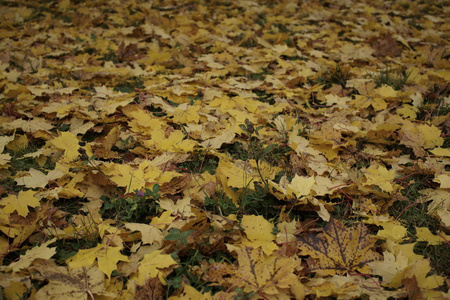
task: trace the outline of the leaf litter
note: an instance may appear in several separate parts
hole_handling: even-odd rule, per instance
[[[449,168],[448,9],[443,1],[409,2],[365,1],[361,2],[289,1],[63,1],[2,3],[0,73],[1,88],[0,145],[0,211],[1,294],[8,299],[59,299],[176,299],[193,298],[218,299],[389,298],[448,298],[448,254],[450,225]]]

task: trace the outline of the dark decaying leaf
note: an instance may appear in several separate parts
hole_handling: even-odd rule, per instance
[[[300,239],[299,246],[303,255],[310,255],[309,264],[310,270],[326,274],[339,274],[347,272],[351,273],[357,271],[364,273],[368,273],[371,269],[368,269],[367,263],[381,259],[381,255],[372,250],[376,239],[371,236],[367,228],[361,222],[356,228],[346,228],[342,222],[332,218],[324,228],[322,233],[318,235],[309,234]]]

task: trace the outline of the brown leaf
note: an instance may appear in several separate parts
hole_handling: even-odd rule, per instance
[[[130,44],[126,46],[124,42],[123,41],[120,45],[118,51],[117,49],[117,54],[119,58],[123,61],[132,60],[136,58],[136,54],[138,50],[138,48],[137,44]]]
[[[383,56],[381,57],[388,56],[393,57],[401,55],[402,51],[402,48],[397,45],[397,41],[390,35],[381,35],[383,36],[374,37],[369,41],[371,45],[374,49],[375,51],[374,55],[377,56]]]
[[[424,299],[423,294],[420,290],[420,288],[419,288],[416,276],[415,275],[410,278],[404,278],[402,281],[403,284],[405,288],[408,292],[408,299],[413,300],[415,300]]]
[[[166,195],[174,195],[179,193],[183,191],[191,179],[191,175],[189,174],[185,174],[185,175],[173,178],[170,182],[166,183],[163,184],[160,189],[160,193]]]
[[[137,285],[135,291],[135,299],[138,300],[155,300],[164,299],[164,286],[160,281],[158,278],[150,278],[142,285]]]

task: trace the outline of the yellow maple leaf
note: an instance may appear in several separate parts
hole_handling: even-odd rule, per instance
[[[102,166],[102,169],[106,174],[111,176],[110,179],[119,186],[126,187],[126,191],[129,192],[145,187],[145,183],[153,183],[160,176],[162,172],[156,167],[152,165],[150,161],[143,161],[137,168],[130,165],[124,164],[118,164],[112,163]]]
[[[40,206],[39,198],[33,196],[37,193],[31,190],[27,191],[20,191],[18,195],[10,195],[0,200],[0,205],[4,205],[3,211],[7,213],[11,213],[15,211],[21,216],[25,217],[29,214],[28,206],[32,207],[36,207]]]
[[[266,220],[265,220],[263,216],[244,215],[242,219],[241,226],[244,230],[249,241],[250,242],[243,241],[242,244],[247,246],[251,246],[255,248],[262,247],[264,253],[269,254],[278,248],[274,241],[276,237],[272,233],[274,226],[273,224]]]
[[[380,215],[378,216],[369,216],[367,220],[364,221],[364,223],[369,224],[375,224],[379,226],[383,227],[383,229],[379,230],[376,236],[381,239],[385,240],[389,240],[397,242],[401,242],[407,234],[407,229],[400,222],[396,220],[392,217],[388,215]]]
[[[289,293],[287,289],[296,282],[298,285],[297,276],[292,272],[300,266],[300,262],[294,257],[282,257],[275,254],[274,255],[266,256],[261,248],[246,247],[237,250],[238,258],[238,266],[221,263],[217,263],[210,266],[209,275],[212,280],[226,286],[234,286],[241,287],[247,293],[252,292],[256,292],[265,299],[272,299],[276,296],[284,296],[283,298],[289,299]]]
[[[159,200],[159,204],[161,208],[167,211],[176,212],[177,214],[185,217],[193,215],[191,207],[191,198],[190,196],[186,196],[181,199],[179,199],[175,201],[167,197],[161,198]]]
[[[20,295],[24,297],[31,287],[31,281],[29,278],[25,278],[23,272],[14,272],[4,273],[2,272],[0,276],[0,285],[2,288],[2,292],[4,299],[20,299]]]
[[[432,245],[436,245],[444,243],[449,241],[450,239],[450,235],[447,235],[441,232],[436,235],[432,234],[428,227],[416,227],[416,235],[418,239],[416,240],[421,241],[425,241]]]
[[[397,109],[397,111],[396,112],[404,118],[407,118],[412,120],[416,119],[417,115],[416,113],[418,110],[416,107],[409,105],[404,104],[401,108]]]
[[[239,167],[231,161],[227,161],[223,159],[220,159],[219,164],[217,168],[217,172],[219,176],[223,178],[228,185],[229,186],[239,188],[243,188],[247,187],[252,188],[252,184],[251,186],[249,182],[253,181],[253,176],[243,169]]]
[[[196,101],[194,105],[189,105],[188,103],[184,103],[178,106],[175,110],[173,114],[174,114],[173,121],[174,122],[178,124],[185,124],[195,122],[193,123],[198,123],[200,120],[200,116],[199,111],[201,107],[197,103]]]
[[[86,299],[90,295],[102,295],[108,297],[114,297],[114,294],[106,292],[105,275],[97,267],[93,265],[86,268],[85,267],[72,270],[68,270],[67,267],[62,267],[51,265],[42,265],[35,269],[49,282],[44,287],[40,288],[35,295],[36,299],[68,299],[72,300],[79,299]]]
[[[126,222],[125,227],[133,231],[137,231],[141,232],[142,238],[142,243],[145,244],[151,244],[156,243],[162,246],[163,238],[162,234],[160,230],[154,226],[138,223],[127,223]]]
[[[382,85],[381,87],[375,89],[375,92],[379,95],[385,98],[391,98],[396,97],[398,96],[398,92],[394,90],[391,86],[386,85]]]
[[[287,243],[291,242],[296,240],[295,232],[298,230],[297,227],[297,223],[294,219],[293,221],[289,222],[284,221],[279,223],[277,226],[278,230],[278,232],[276,236],[276,240],[278,244]]]
[[[10,165],[8,164],[11,160],[11,156],[8,154],[0,154],[0,168],[3,169],[9,168]]]
[[[126,256],[121,254],[122,247],[112,247],[103,244],[99,244],[94,248],[82,250],[79,250],[77,254],[69,259],[68,266],[72,269],[74,269],[91,266],[95,260],[97,260],[99,269],[109,277],[111,276],[111,272],[117,269],[117,265],[118,261],[124,261],[128,262],[130,260]]]
[[[450,157],[450,149],[446,148],[437,147],[430,151],[430,152],[437,156],[441,156]]]
[[[440,184],[440,188],[443,189],[450,189],[450,176],[446,174],[441,174],[434,177],[436,178],[432,181],[439,182]]]
[[[411,122],[405,122],[399,131],[400,143],[408,147],[412,148],[416,155],[424,155],[424,149],[431,149],[443,145],[444,140],[441,136],[441,130],[433,125],[421,124],[415,124]]]
[[[434,215],[438,217],[445,226],[450,226],[450,194],[447,190],[441,189],[433,190],[435,189],[425,189],[421,191],[421,195],[425,195],[433,200],[428,204],[428,211],[432,211]]]
[[[152,278],[158,277],[163,284],[167,284],[164,278],[163,273],[160,269],[168,268],[178,263],[168,254],[161,254],[162,250],[157,250],[145,255],[143,259],[139,262],[138,273],[136,280],[139,285],[142,285],[147,279]]]
[[[196,299],[207,300],[212,300],[211,292],[203,293],[200,292],[193,287],[189,285],[184,285],[183,290],[179,295],[169,297],[168,300],[187,299],[192,300]],[[216,298],[214,298],[214,299],[218,299]]]
[[[406,269],[405,272],[404,278],[411,278],[415,277],[418,283],[418,287],[431,290],[436,288],[444,284],[444,279],[442,276],[434,275],[429,275],[431,269],[429,260],[425,259],[422,259],[415,262]]]
[[[176,217],[171,216],[173,211],[169,210],[165,210],[158,218],[157,216],[152,218],[152,220],[150,224],[151,225],[159,229],[164,229],[171,224],[175,218]]]
[[[17,272],[20,270],[27,268],[32,264],[35,259],[42,259],[47,260],[51,258],[56,252],[56,247],[52,248],[48,248],[49,245],[56,242],[56,238],[48,241],[44,243],[37,247],[34,247],[29,250],[23,255],[20,256],[19,260],[10,264],[7,268],[7,270],[12,270],[13,272]]]
[[[170,133],[167,138],[165,131],[161,129],[153,129],[151,132],[151,139],[143,141],[143,145],[147,148],[156,151],[183,152],[187,152],[192,151],[197,144],[194,140],[186,139],[184,133],[180,130],[176,130]]]
[[[234,127],[235,129],[235,123],[233,120],[232,123],[223,130],[221,132],[217,133],[212,132],[211,134],[212,138],[204,140],[201,144],[202,145],[208,148],[218,149],[225,143],[231,143],[235,136]],[[204,130],[208,129],[205,125],[205,127],[207,128],[203,129]]]
[[[293,179],[292,179],[291,183],[287,185],[287,193],[290,195],[295,194],[296,197],[299,198],[302,196],[306,196],[310,194],[312,186],[314,185],[315,181],[314,177],[308,177],[298,176],[297,173]]]
[[[401,251],[398,253],[396,255],[388,251],[384,251],[383,254],[384,258],[383,261],[379,261],[369,262],[368,264],[371,268],[374,275],[378,275],[383,278],[382,285],[388,287],[393,288],[397,288],[401,287],[405,269],[408,267],[408,257],[404,255]]]
[[[64,156],[68,161],[72,161],[76,159],[79,155],[80,154],[78,151],[80,147],[78,138],[73,133],[69,132],[61,132],[59,136],[50,141],[50,143],[54,145],[55,147],[59,149],[64,150]]]
[[[61,177],[66,174],[59,170],[54,170],[50,171],[46,174],[40,171],[33,168],[30,168],[29,172],[29,176],[25,176],[16,178],[14,179],[17,183],[19,185],[24,185],[29,188],[42,188],[46,186],[47,185],[49,181],[54,180]]]
[[[366,178],[366,182],[362,185],[375,185],[380,187],[383,191],[388,192],[392,192],[394,189],[394,185],[393,187],[392,182],[395,177],[395,170],[388,170],[383,166],[378,166],[376,169],[373,165],[367,169],[366,170],[365,176]]]
[[[6,148],[15,152],[22,150],[28,147],[28,139],[26,135],[17,135],[13,141],[9,142],[6,146]]]
[[[304,255],[310,255],[311,258],[308,262],[311,270],[323,275],[327,275],[342,274],[346,272],[360,271],[362,273],[370,274],[370,269],[367,263],[381,259],[381,255],[371,250],[377,240],[369,234],[367,229],[363,224],[359,224],[356,228],[346,228],[343,223],[335,219],[331,219],[324,228],[322,233],[317,236],[309,234],[301,238],[299,243],[299,247]]]

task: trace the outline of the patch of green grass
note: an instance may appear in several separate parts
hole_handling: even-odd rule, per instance
[[[182,170],[186,170],[192,173],[202,173],[206,171],[213,175],[215,174],[219,161],[217,157],[212,155],[208,155],[207,152],[200,151],[196,151],[192,153],[190,158],[184,162],[178,164],[178,168]]]
[[[257,171],[260,172],[259,167],[259,163],[264,160],[273,166],[284,166],[288,161],[288,155],[292,150],[285,141],[278,142],[266,145],[259,137],[259,131],[265,126],[258,126],[256,127],[247,119],[244,124],[239,125],[244,132],[242,136],[244,142],[236,142],[222,146],[221,150],[227,152],[234,159],[238,159],[244,161],[251,159],[255,160],[257,164]],[[265,178],[260,177],[264,183],[265,182]]]
[[[146,106],[146,109],[152,113],[155,117],[163,117],[167,115],[167,113],[162,110],[163,109],[159,107],[155,107],[152,105],[148,105],[150,106]]]
[[[342,66],[338,64],[333,69],[329,70],[326,71],[322,76],[317,79],[317,83],[322,84],[324,85],[324,89],[328,89],[329,88],[334,84],[341,85],[343,89],[344,88],[346,87],[346,83],[351,77],[350,67],[344,66]]]
[[[398,182],[400,185],[404,186],[402,193],[408,200],[402,201],[396,201],[388,210],[391,216],[401,221],[407,228],[410,235],[414,236],[416,227],[427,227],[434,233],[440,228],[440,222],[434,217],[428,209],[428,204],[431,199],[428,199],[421,191],[428,188],[433,188],[435,184],[432,177],[426,175],[421,173],[417,173],[403,179]]]
[[[223,152],[227,153],[234,159],[236,159],[247,160],[249,155],[242,142],[235,142],[232,144],[225,144],[219,149]]]
[[[223,191],[216,191],[216,193],[212,195],[205,198],[204,203],[204,208],[210,212],[214,214],[218,214],[224,216],[228,216],[228,215],[237,213],[239,209],[228,196],[227,197]]]
[[[242,160],[253,159],[259,161],[264,160],[274,165],[279,165],[279,163],[285,155],[286,155],[293,150],[287,145],[287,141],[283,141],[280,143],[275,143],[267,145],[263,143],[259,137],[259,130],[265,127],[261,125],[257,127],[251,123],[247,118],[244,124],[240,124],[239,127],[244,131],[245,137],[244,135],[245,140],[249,141],[246,147],[237,146],[238,153],[243,154]]]
[[[421,193],[422,190],[428,188],[436,188],[432,181],[433,177],[422,174],[414,174],[398,182],[404,186],[402,193],[408,200],[395,202],[388,210],[390,214],[401,222],[407,228],[409,236],[408,241],[413,242],[416,240],[415,236],[417,227],[427,227],[434,235],[440,230],[440,221],[434,217],[429,209],[428,204],[431,199],[427,198],[425,193]],[[436,245],[428,245],[428,243],[418,242],[413,251],[430,259],[434,272],[448,276],[450,275],[450,253],[448,244]]]
[[[47,159],[43,165],[38,163],[35,157],[26,157],[26,154],[33,153],[39,150],[42,143],[38,140],[30,141],[27,147],[14,151],[10,149],[6,149],[5,153],[9,154],[11,156],[10,165],[8,169],[9,175],[4,177],[0,180],[0,184],[7,190],[11,190],[15,192],[21,191],[23,187],[18,186],[14,180],[14,176],[19,172],[24,171],[28,171],[32,168],[40,171],[47,175],[49,170],[53,170],[55,166],[54,162],[49,159]]]
[[[180,261],[179,266],[172,271],[166,278],[167,286],[166,294],[166,298],[172,295],[183,285],[183,280],[184,282],[188,281],[190,285],[203,293],[211,292],[214,288],[207,282],[202,279],[200,275],[193,271],[193,267],[198,267],[203,260],[208,258],[204,256],[196,249],[190,249],[186,255],[178,256],[177,252],[172,254],[175,259]]]
[[[25,157],[26,154],[32,153],[38,151],[41,143],[38,141],[31,141],[27,147],[15,151],[8,149],[6,151],[11,157],[10,165],[11,165],[10,169],[16,172],[21,171],[27,171],[31,168],[34,168],[43,171],[50,169],[55,165],[48,161],[43,166],[39,165],[35,158],[31,157]]]
[[[430,258],[430,263],[434,273],[448,278],[450,277],[450,244],[444,242],[444,243],[437,245],[431,245],[426,242],[417,242],[414,248],[414,252],[417,254],[422,255],[426,258]]]
[[[272,26],[276,27],[280,33],[289,33],[290,31],[285,24],[277,23],[273,23]]]
[[[375,83],[376,83],[376,87],[381,87],[382,85],[386,85],[390,86],[395,90],[401,90],[405,85],[410,75],[405,68],[391,68],[387,67],[383,70],[382,70],[377,74],[370,74],[369,77],[374,79]]]
[[[246,74],[246,78],[251,81],[260,80],[264,80],[265,78],[269,73],[267,70],[263,70],[262,72],[254,73],[250,73]]]
[[[349,199],[338,199],[341,201],[333,205],[333,210],[330,214],[335,218],[339,220],[343,220],[348,219],[349,215],[351,215],[353,211],[352,208],[353,202]]]
[[[58,200],[54,205],[59,208],[63,211],[69,214],[67,218],[73,215],[79,214],[84,205],[88,202],[88,200],[84,198],[80,198],[76,197],[77,198],[63,198]]]
[[[127,80],[122,82],[115,86],[113,90],[116,91],[124,93],[130,93],[134,92],[136,88],[141,89],[145,88],[144,87],[143,83],[143,79],[140,77],[133,76],[128,79]]]
[[[128,222],[135,223],[147,223],[150,217],[156,215],[162,211],[157,202],[160,195],[159,192],[159,185],[155,184],[152,189],[146,189],[142,191],[135,190],[133,193],[129,193],[115,199],[111,199],[107,197],[103,196],[101,198],[104,202],[100,210],[100,212],[105,219],[112,219],[122,223]]]
[[[279,201],[276,197],[269,193],[269,187],[267,184],[251,183],[255,187],[252,189],[247,187],[240,190],[236,189],[237,192],[239,192],[237,204],[236,204],[222,191],[216,191],[216,193],[210,196],[205,198],[204,205],[205,209],[214,214],[218,214],[223,216],[227,216],[231,214],[237,214],[240,216],[247,214],[254,215],[261,215],[268,219],[276,218],[279,214],[279,211],[281,206]]]
[[[79,237],[72,239],[59,239],[55,242],[56,248],[56,253],[54,257],[57,264],[64,265],[68,259],[77,254],[79,250],[93,248],[97,246],[97,244],[101,242],[99,235],[90,236],[88,235],[85,237]]]
[[[188,237],[195,231],[193,230],[188,230],[181,232],[180,229],[176,228],[172,228],[169,230],[169,234],[165,236],[164,240],[177,242],[176,243],[177,248],[181,246],[182,245],[187,245],[187,237]]]
[[[281,54],[280,58],[287,61],[298,61],[296,60],[304,61],[308,61],[309,59],[307,57],[295,55],[294,56],[282,55]],[[293,41],[289,39],[290,40],[285,40],[285,43],[289,46],[291,47],[291,44],[295,43]]]
[[[245,188],[239,196],[239,208],[238,215],[262,215],[266,219],[271,219],[279,217],[280,207],[280,202],[276,197],[269,193],[269,188],[268,184],[253,183],[255,189]]]
[[[224,287],[211,285],[210,282],[205,281],[203,277],[196,269],[203,269],[202,265],[205,261],[209,263],[222,262],[233,263],[236,259],[230,254],[219,249],[207,249],[210,245],[210,235],[206,235],[198,238],[202,240],[196,244],[195,248],[172,252],[172,258],[180,263],[178,265],[166,278],[167,283],[166,298],[175,293],[181,287],[183,282],[189,282],[190,285],[202,293],[210,293],[214,294],[219,291],[223,291]],[[179,230],[174,230],[172,229],[168,236],[164,240],[175,241],[179,244],[187,245],[187,241],[183,242],[189,235],[193,233],[193,230],[182,232]]]
[[[409,233],[413,236],[416,227],[426,227],[430,229],[430,231],[436,233],[440,226],[439,220],[434,217],[430,214],[428,210],[428,203],[419,199],[415,201],[397,201],[391,206],[389,210],[391,215],[397,219],[401,220],[403,224],[407,227]]]
[[[266,23],[267,23],[266,15],[263,11],[263,13],[258,13],[256,16],[256,18],[255,23],[262,27],[263,28],[264,28]]]
[[[446,103],[445,99],[450,96],[450,90],[449,85],[442,85],[434,84],[424,96],[423,105],[420,107],[417,119],[422,120],[428,120],[433,117],[440,116],[444,116],[450,114],[450,104]]]
[[[107,53],[99,60],[108,61],[112,61],[114,63],[118,63],[119,61],[119,59],[117,53],[111,49],[109,49],[108,53]]]
[[[261,102],[270,104],[271,105],[275,104],[274,95],[273,93],[267,93],[266,91],[258,89],[254,89],[251,91],[257,95],[257,100]]]
[[[252,37],[248,37],[244,39],[243,42],[241,42],[239,46],[245,48],[254,48],[258,46],[258,44],[256,40]]]

